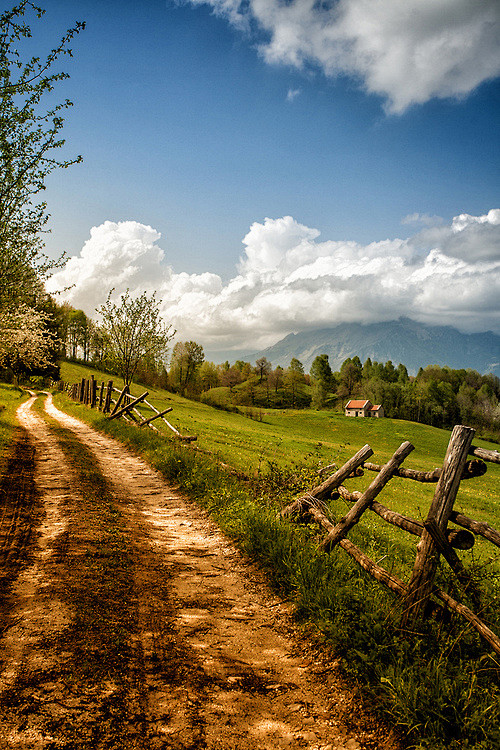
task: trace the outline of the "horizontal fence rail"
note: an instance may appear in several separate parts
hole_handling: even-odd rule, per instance
[[[150,394],[146,391],[138,396],[132,396],[128,384],[121,389],[115,387],[112,380],[101,382],[100,386],[92,375],[89,379],[83,377],[79,383],[68,384],[60,383],[60,389],[66,391],[70,397],[92,408],[96,408],[107,415],[109,419],[121,418],[140,427],[146,426],[158,433],[158,428],[152,423],[158,419],[162,421],[173,435],[182,442],[191,442],[197,440],[197,436],[183,434],[165,418],[166,414],[174,410],[172,406],[160,411],[151,403],[145,399]],[[140,406],[154,413],[147,417],[136,407]]]
[[[474,429],[458,425],[453,429],[442,467],[427,472],[404,468],[400,465],[414,448],[409,442],[403,443],[384,466],[367,461],[374,451],[367,444],[319,485],[281,510],[280,517],[302,522],[319,524],[326,534],[319,546],[320,551],[329,552],[336,547],[343,549],[366,571],[400,597],[403,611],[401,626],[406,628],[419,617],[439,606],[443,606],[461,615],[487,642],[496,653],[500,655],[500,638],[467,606],[457,601],[433,583],[441,555],[451,568],[463,590],[467,590],[471,600],[478,603],[479,599],[472,576],[458,556],[456,550],[471,550],[478,535],[500,548],[500,532],[484,522],[480,522],[452,509],[461,481],[483,476],[487,471],[487,463],[500,464],[500,452],[473,447]],[[411,579],[406,583],[371,559],[347,538],[349,532],[367,510],[375,513],[386,522],[420,538]],[[436,483],[436,489],[426,520],[422,522],[391,510],[375,499],[394,476],[415,481]],[[365,470],[378,474],[364,492],[347,490],[343,482],[351,477],[362,476]],[[335,522],[325,501],[337,495],[353,505],[344,517]],[[321,471],[322,474],[337,467],[330,465]],[[448,521],[455,523],[459,528],[448,528]]]

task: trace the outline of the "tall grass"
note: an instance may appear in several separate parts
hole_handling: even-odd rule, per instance
[[[404,732],[411,747],[431,750],[496,750],[500,745],[500,660],[490,654],[478,635],[461,618],[450,615],[447,621],[430,619],[421,623],[413,633],[402,633],[399,626],[401,613],[398,600],[337,548],[330,554],[317,554],[317,529],[312,526],[300,526],[277,519],[279,489],[283,488],[285,497],[299,491],[309,477],[316,456],[312,452],[308,466],[274,464],[266,459],[254,480],[244,482],[227,472],[214,458],[181,446],[160,436],[106,420],[100,415],[58,396],[64,407],[118,438],[143,455],[172,483],[178,485],[211,513],[222,529],[267,570],[272,586],[295,602],[295,616],[299,622],[314,625],[316,636],[341,663],[345,671],[385,717]],[[364,527],[359,524],[349,536],[376,559],[389,553],[396,544],[388,542],[368,524]],[[497,633],[500,628],[498,581],[490,575],[483,583],[489,587],[487,604],[482,614]]]
[[[6,384],[0,383],[0,472],[3,468],[6,456],[12,441],[13,434],[17,425],[15,414],[18,407],[26,398],[26,394],[20,389],[15,386]]]

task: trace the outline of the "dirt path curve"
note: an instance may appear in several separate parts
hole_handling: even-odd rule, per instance
[[[119,733],[102,708],[123,689],[109,680],[86,696],[73,694],[67,672],[57,672],[56,664],[70,658],[68,651],[46,648],[76,615],[56,595],[63,590],[67,574],[83,551],[75,543],[66,542],[65,554],[61,557],[61,541],[77,523],[80,492],[54,429],[32,411],[33,397],[19,409],[19,418],[37,449],[35,480],[44,512],[31,558],[18,573],[11,590],[11,613],[0,647],[0,701],[19,701],[20,673],[46,675],[37,682],[34,705],[25,694],[22,705],[42,718],[21,722],[19,707],[3,714],[0,732],[1,748],[106,748],[259,750],[279,748],[309,748],[313,750],[372,750],[393,747],[393,742],[373,725],[361,732],[347,729],[348,710],[357,710],[340,687],[333,668],[326,671],[305,654],[291,628],[285,605],[266,588],[260,573],[243,558],[199,508],[168,487],[156,471],[117,442],[55,408],[50,395],[44,400],[47,414],[89,450],[107,482],[127,525],[128,545],[133,561],[132,593],[135,615],[128,637],[134,658],[128,664],[125,704]]]

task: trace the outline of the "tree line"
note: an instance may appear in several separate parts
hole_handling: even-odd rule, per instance
[[[292,358],[288,367],[274,366],[263,356],[253,363],[241,360],[216,364],[205,359],[203,347],[195,341],[178,341],[173,347],[167,365],[166,346],[173,336],[173,331],[163,330],[163,347],[157,347],[147,355],[138,358],[134,372],[135,378],[146,385],[157,385],[190,398],[199,399],[221,408],[251,407],[284,409],[289,408],[342,409],[350,398],[368,399],[375,404],[382,404],[387,417],[415,421],[447,429],[458,423],[468,424],[495,439],[500,437],[500,379],[492,374],[483,375],[474,370],[432,366],[421,368],[416,376],[410,376],[405,365],[373,361],[369,357],[363,364],[357,356],[345,360],[338,371],[332,371],[327,354],[316,355],[308,374],[298,358]],[[63,305],[59,313],[65,322],[60,334],[64,347],[63,355],[84,361],[96,367],[124,374],[118,365],[119,356],[110,347],[111,340],[109,322],[117,308],[108,309],[108,325],[104,314],[102,324],[95,323],[82,312]],[[143,297],[143,303],[150,309],[155,309],[152,300]]]

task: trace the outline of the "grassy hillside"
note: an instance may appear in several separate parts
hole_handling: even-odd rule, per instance
[[[406,438],[417,446],[404,465],[427,470],[441,465],[450,433],[419,424],[404,421],[351,419],[330,412],[266,410],[260,423],[239,414],[226,412],[152,389],[150,397],[158,408],[174,406],[170,417],[182,433],[197,433],[197,450],[182,447],[176,442],[104,417],[61,394],[55,400],[66,409],[123,440],[140,452],[172,482],[179,485],[212,513],[218,524],[267,570],[272,583],[295,603],[297,619],[314,623],[323,643],[379,711],[407,732],[413,747],[422,750],[496,750],[500,742],[500,676],[498,659],[462,618],[420,620],[410,631],[400,631],[401,603],[338,548],[330,554],[317,554],[317,544],[322,535],[316,528],[277,521],[276,508],[319,480],[311,469],[334,461],[339,465],[367,442],[373,447],[375,461],[382,464]],[[373,559],[404,580],[408,579],[415,557],[416,538],[381,522],[374,513],[366,513],[348,537]],[[477,542],[473,551],[459,553],[482,590],[480,615],[495,632],[499,632],[499,565],[495,547]],[[462,483],[456,508],[499,527],[500,466],[490,465],[486,476]],[[425,517],[435,486],[394,478],[379,498],[385,504],[417,518]],[[438,576],[442,585],[457,598],[471,605],[470,597],[455,582],[444,562]],[[91,371],[74,365],[63,365],[63,378],[76,381]],[[255,480],[241,482],[220,468],[220,461],[234,466]],[[375,475],[367,472],[363,477],[345,482],[352,488],[364,489]],[[332,514],[337,518],[346,512],[345,503],[332,501]],[[142,391],[142,386],[133,386],[134,395]]]
[[[226,412],[158,389],[148,388],[150,395],[148,399],[160,410],[172,405],[173,411],[167,418],[183,434],[198,435],[197,448],[216,455],[222,461],[249,475],[253,475],[272,464],[282,467],[306,463],[324,466],[333,463],[341,465],[367,442],[374,451],[373,461],[379,463],[387,461],[402,442],[408,439],[416,448],[404,463],[406,467],[427,470],[441,466],[451,432],[418,423],[401,420],[384,419],[380,420],[347,418],[338,412],[305,410],[262,410],[262,421],[256,421],[244,416],[245,408],[239,413]],[[487,476],[462,483],[456,509],[471,515],[480,520],[500,525],[500,508],[497,500],[500,495],[500,467],[489,464]],[[434,489],[433,485],[425,485],[395,478],[383,492],[383,502],[395,510],[418,518],[425,517]],[[71,363],[62,363],[61,379],[73,383],[92,374],[100,381],[105,377],[99,372]],[[368,473],[364,477],[350,481],[349,488],[363,490],[375,475]],[[499,447],[482,440],[474,440],[475,444],[493,450]],[[145,390],[141,385],[133,385],[132,392],[137,395]],[[124,386],[119,378],[113,378],[116,387]]]

